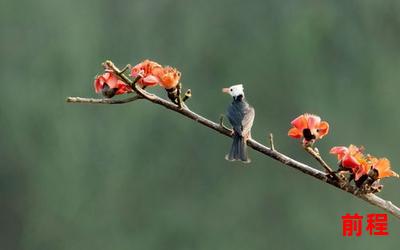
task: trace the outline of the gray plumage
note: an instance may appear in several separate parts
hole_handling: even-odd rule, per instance
[[[248,159],[246,140],[251,138],[251,130],[255,116],[255,112],[254,108],[249,105],[246,101],[243,94],[238,96],[235,96],[233,101],[229,107],[228,106],[227,115],[228,119],[234,130],[232,146],[228,155],[226,155],[226,159],[230,161],[236,161],[234,160],[242,161],[247,163],[251,162],[249,158]]]

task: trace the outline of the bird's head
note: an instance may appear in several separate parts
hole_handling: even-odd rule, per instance
[[[243,97],[244,95],[244,89],[242,84],[236,84],[238,85],[234,85],[228,88],[223,88],[222,91],[229,94],[233,97],[235,98],[241,96]]]

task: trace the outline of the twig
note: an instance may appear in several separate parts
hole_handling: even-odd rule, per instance
[[[385,200],[373,194],[361,194],[356,192],[356,188],[347,183],[344,183],[337,179],[330,178],[323,172],[303,163],[297,161],[276,150],[267,147],[253,139],[248,139],[247,144],[249,147],[269,157],[286,165],[313,177],[351,194],[377,207],[378,207],[400,219],[400,208],[394,205],[391,201]],[[207,119],[204,117],[186,108],[181,109],[175,104],[161,98],[153,94],[151,94],[142,89],[140,89],[138,93],[144,98],[151,102],[162,106],[170,110],[174,111],[207,127],[228,137],[232,137],[232,132],[223,127],[219,124]],[[117,68],[111,63],[115,72],[120,72],[118,68]],[[132,82],[128,77],[127,83]],[[124,79],[123,73],[120,78]],[[84,103],[93,103],[91,102],[81,102]],[[87,100],[89,99],[83,98],[82,100]],[[146,98],[150,96],[152,98]]]
[[[125,73],[125,71],[129,69],[131,66],[132,65],[128,64],[121,70],[121,73]]]
[[[327,172],[329,174],[333,176],[336,176],[333,171],[329,166],[322,158],[319,153],[314,150],[311,146],[305,146],[304,149],[320,163]]]
[[[177,88],[177,101],[179,108],[183,109],[181,108],[183,107],[182,104],[183,104],[181,96],[181,90],[182,86],[181,83],[178,83]]]
[[[273,137],[273,133],[271,133],[269,134],[269,138],[270,146],[272,151],[275,151],[274,141]]]

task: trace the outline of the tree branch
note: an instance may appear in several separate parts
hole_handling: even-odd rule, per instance
[[[331,178],[327,174],[308,165],[297,161],[274,149],[269,148],[253,139],[247,140],[247,145],[251,148],[275,160],[324,182],[353,195],[391,214],[400,219],[400,208],[394,205],[391,201],[385,200],[373,194],[365,194],[358,192],[356,188],[347,183],[342,182],[340,179]],[[99,99],[91,99],[75,97],[71,97],[67,98],[67,102],[74,103],[87,103],[110,104],[118,104],[130,102],[140,99],[145,99],[151,102],[162,106],[170,110],[174,111],[207,127],[228,137],[232,137],[232,130],[229,129],[222,125],[209,120],[185,107],[180,107],[173,103],[161,98],[142,89],[137,86],[133,85],[133,88],[137,95],[133,97],[121,100]],[[117,68],[110,60],[105,63],[116,72],[121,78],[123,80],[130,84],[134,82],[124,75],[122,71]]]
[[[72,97],[68,97],[66,100],[66,102],[71,103],[76,103],[95,104],[123,104],[135,101],[141,99],[143,99],[143,97],[137,95],[135,96],[123,99],[116,100],[114,99],[98,99],[90,98]]]

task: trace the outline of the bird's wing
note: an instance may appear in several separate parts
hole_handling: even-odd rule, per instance
[[[247,136],[250,132],[252,127],[255,116],[255,110],[253,107],[249,106],[244,110],[244,115],[243,119],[241,123],[242,127],[242,133]]]
[[[237,105],[232,104],[228,107],[227,114],[228,119],[234,130],[234,131],[240,135],[242,135],[242,123],[244,116],[243,110]]]

